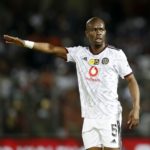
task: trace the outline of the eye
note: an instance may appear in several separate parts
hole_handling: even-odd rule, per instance
[[[102,32],[104,31],[104,28],[98,28],[96,29]]]

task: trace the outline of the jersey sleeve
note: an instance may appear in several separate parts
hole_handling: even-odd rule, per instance
[[[121,49],[119,52],[119,54],[117,60],[118,72],[120,77],[124,79],[126,76],[132,73],[132,70],[128,62],[127,58],[125,54]]]
[[[68,51],[67,56],[67,62],[75,62],[78,51],[79,53],[80,47],[81,46],[77,46],[75,47],[66,47],[67,51]]]

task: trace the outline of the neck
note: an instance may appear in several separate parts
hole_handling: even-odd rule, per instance
[[[94,45],[90,47],[90,51],[94,54],[95,54],[95,55],[100,53],[104,50],[107,45],[104,43],[101,45]]]

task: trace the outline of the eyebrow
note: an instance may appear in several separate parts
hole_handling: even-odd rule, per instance
[[[105,29],[104,25],[103,27],[97,27],[89,26],[85,29],[101,29],[105,30]]]

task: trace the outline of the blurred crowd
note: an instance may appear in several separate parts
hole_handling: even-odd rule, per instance
[[[141,116],[140,125],[135,129],[131,131],[126,127],[127,116],[131,106],[131,100],[127,86],[125,81],[120,80],[120,84],[118,90],[121,103],[123,107],[123,128],[122,130],[123,136],[131,136],[150,137],[150,51],[150,12],[150,0],[93,0],[92,2],[89,0],[74,0],[76,1],[65,0],[62,2],[58,0],[31,0],[0,0],[0,57],[0,137],[57,137],[62,138],[71,137],[80,138],[82,126],[82,119],[80,116],[80,105],[75,65],[50,55],[11,45],[6,45],[3,40],[3,34],[7,34],[20,37],[26,39],[36,41],[50,42],[54,44],[67,46],[88,45],[84,35],[85,25],[86,20],[93,16],[98,16],[105,20],[106,24],[108,43],[124,50],[127,56],[140,87],[141,95]]]

